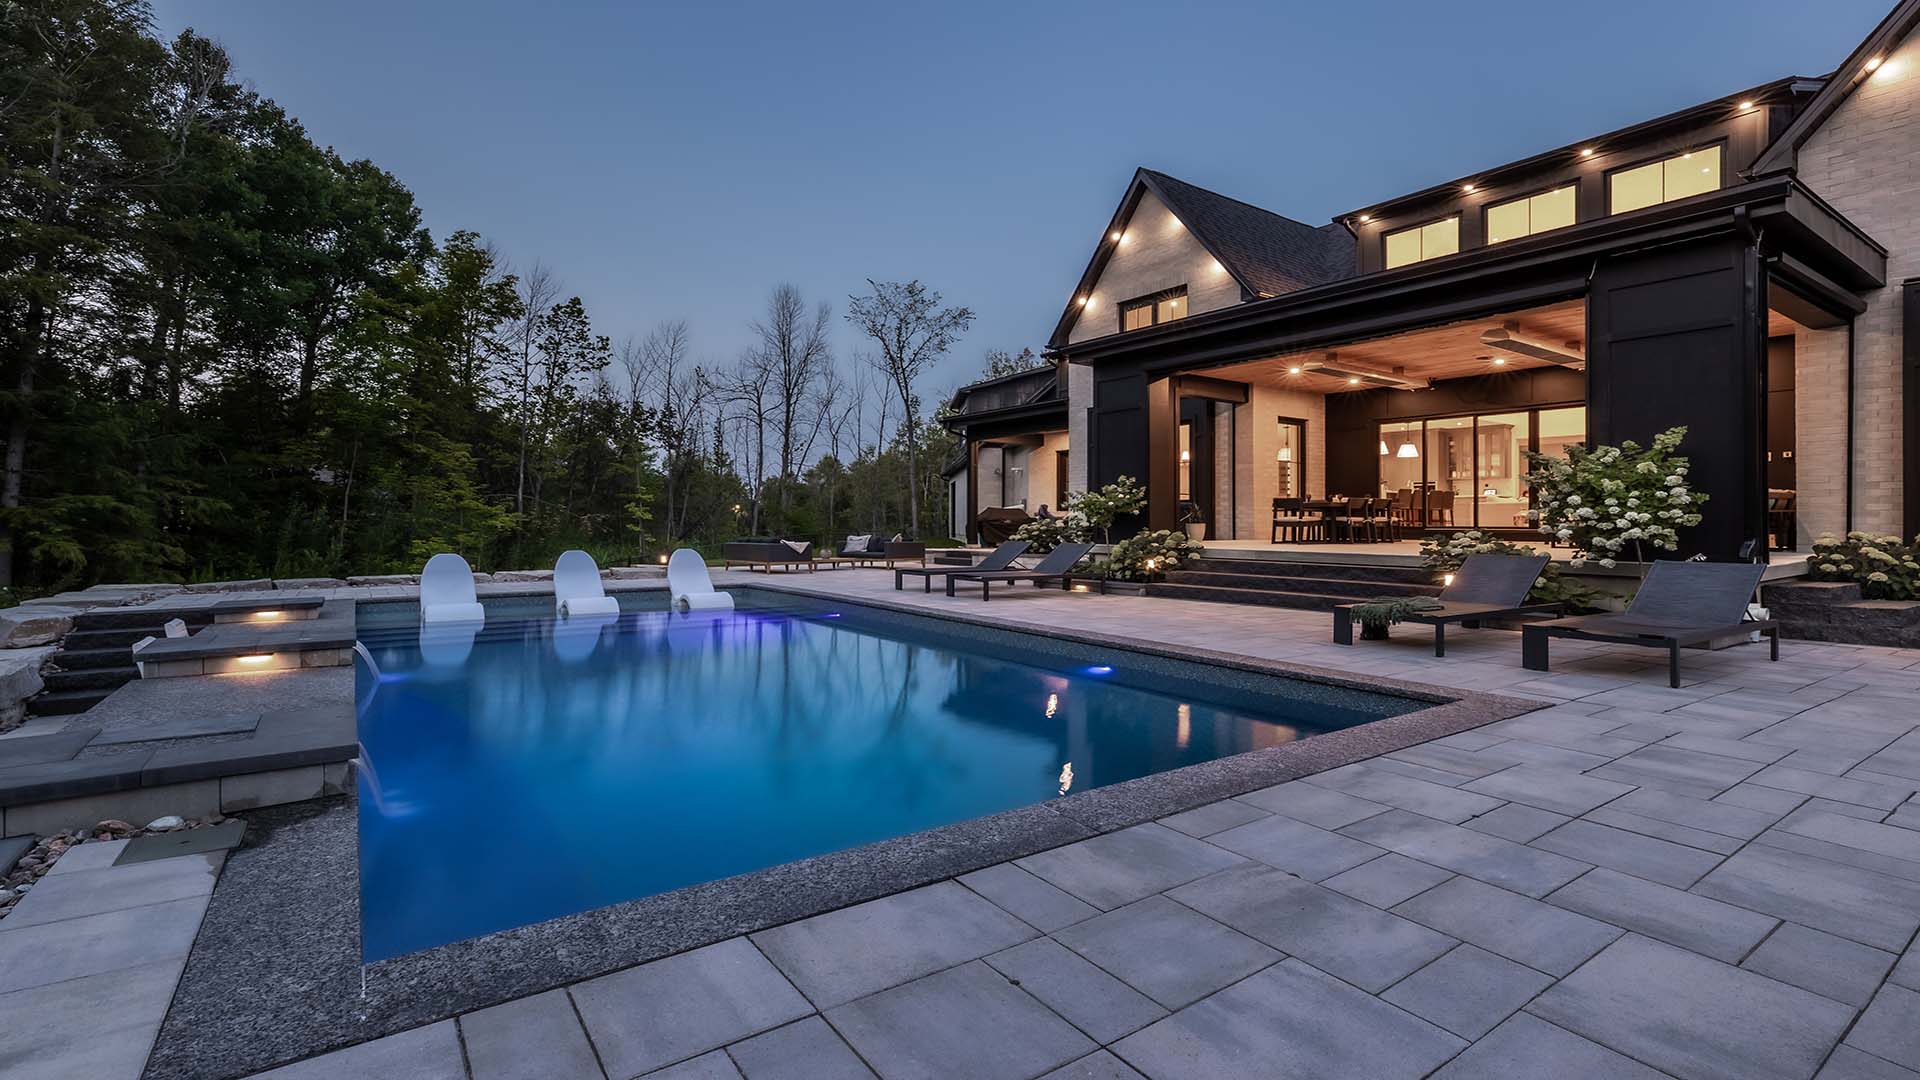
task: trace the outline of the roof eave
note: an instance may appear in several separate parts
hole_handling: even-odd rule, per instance
[[[1901,41],[1920,21],[1920,0],[1901,0],[1835,71],[1797,117],[1749,166],[1747,175],[1757,177],[1793,168],[1800,147],[1872,73],[1866,70],[1867,61],[1883,56]]]

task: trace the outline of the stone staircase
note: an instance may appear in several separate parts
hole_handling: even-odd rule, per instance
[[[1147,587],[1147,595],[1219,602],[1249,604],[1309,610],[1331,610],[1334,606],[1379,598],[1439,594],[1440,587],[1424,567],[1292,560],[1200,558]]]
[[[182,617],[190,627],[207,624],[211,617],[204,613],[100,609],[76,615],[72,628],[46,662],[43,691],[25,703],[28,716],[72,715],[83,712],[138,675],[131,654],[131,646],[146,636],[164,637],[163,623],[170,618]]]

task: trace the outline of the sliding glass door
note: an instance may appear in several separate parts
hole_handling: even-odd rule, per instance
[[[1413,522],[1429,527],[1527,528],[1533,498],[1525,483],[1527,450],[1559,454],[1565,446],[1585,442],[1585,406],[1565,407],[1379,423],[1379,496],[1397,496],[1401,505],[1410,506]]]

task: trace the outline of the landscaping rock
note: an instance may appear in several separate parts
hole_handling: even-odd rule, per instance
[[[418,583],[418,575],[396,574],[388,575],[368,575],[350,576],[345,579],[348,586],[360,587],[369,586],[408,585]]]
[[[665,566],[626,566],[606,568],[603,572],[603,576],[615,580],[625,580],[663,577],[665,573]]]
[[[494,572],[493,580],[500,582],[523,582],[552,581],[554,571],[550,570],[511,570]]]
[[[168,831],[185,827],[186,822],[182,817],[175,815],[167,815],[151,821],[146,827],[148,831]]]
[[[40,692],[44,683],[40,672],[45,659],[53,650],[50,645],[31,648],[0,651],[0,732],[19,726],[23,719],[25,700]]]
[[[191,593],[254,591],[271,590],[274,586],[272,579],[260,578],[225,581],[190,583],[185,586],[185,591]]]
[[[347,583],[344,579],[325,577],[314,577],[310,578],[275,579],[272,586],[277,590],[290,590],[332,588],[344,587]]]
[[[81,609],[63,606],[33,604],[0,610],[0,649],[14,649],[54,643],[71,629],[73,619],[81,613]]]

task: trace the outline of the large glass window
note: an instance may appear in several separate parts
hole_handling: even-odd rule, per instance
[[[1575,224],[1576,214],[1576,185],[1568,184],[1553,190],[1491,206],[1486,210],[1486,231],[1488,244],[1511,240]]]
[[[1184,285],[1155,295],[1125,302],[1120,305],[1121,327],[1123,332],[1184,318],[1188,311],[1186,287]]]
[[[1612,173],[1609,179],[1609,213],[1621,213],[1720,189],[1722,149],[1717,145]]]
[[[1380,496],[1394,496],[1415,528],[1527,528],[1532,496],[1525,483],[1528,449],[1558,455],[1568,446],[1585,440],[1585,406],[1562,407],[1379,424],[1379,458]]]
[[[1385,238],[1385,267],[1389,269],[1459,252],[1459,217],[1454,215],[1421,225],[1388,233]]]

